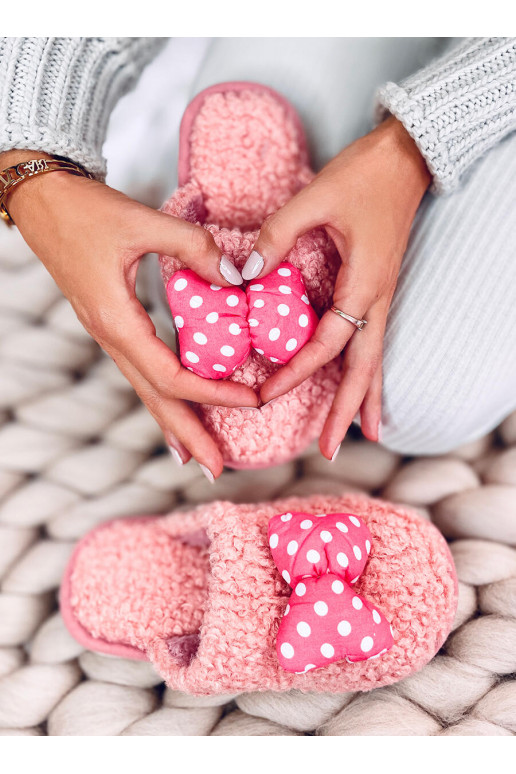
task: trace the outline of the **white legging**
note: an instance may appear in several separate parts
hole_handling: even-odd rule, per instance
[[[385,338],[382,424],[384,445],[405,454],[441,454],[488,432],[516,407],[516,133],[505,139],[467,172],[459,190],[446,198],[426,194],[416,217],[388,320]],[[222,38],[213,40],[201,55],[189,89],[190,97],[210,84],[228,80],[250,80],[266,83],[284,94],[297,108],[306,127],[316,169],[347,144],[371,128],[374,88],[388,80],[398,80],[422,66],[451,42],[429,38],[337,39]],[[146,77],[162,78],[166,90],[166,69],[156,60]]]

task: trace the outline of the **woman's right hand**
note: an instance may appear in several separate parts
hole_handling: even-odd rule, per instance
[[[256,407],[259,399],[251,388],[229,381],[213,381],[202,378],[183,368],[174,353],[157,337],[154,325],[136,296],[135,287],[138,262],[145,253],[156,252],[176,256],[209,282],[223,286],[232,286],[220,272],[221,252],[208,232],[202,228],[147,207],[98,181],[72,175],[63,171],[43,175],[21,184],[8,197],[7,206],[24,239],[44,264],[72,305],[80,321],[89,333],[112,358],[131,384],[160,426],[168,443],[185,463],[192,456],[197,460],[210,480],[221,474],[223,462],[220,450],[186,401],[234,407]],[[51,158],[42,153],[27,151],[11,151],[0,154],[0,169],[31,158]]]

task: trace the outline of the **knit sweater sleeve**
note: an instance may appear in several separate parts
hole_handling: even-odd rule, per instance
[[[104,181],[106,173],[106,161],[101,154],[110,114],[119,98],[135,84],[143,68],[161,49],[167,38],[29,38],[5,38],[0,38],[0,151],[15,149],[37,150],[65,157],[82,165],[99,179]]]
[[[458,187],[461,177],[473,162],[516,128],[516,38],[472,38],[462,41],[456,48],[400,83],[386,83],[376,94],[376,117],[379,122],[389,112],[399,119],[413,138],[426,161],[433,178],[433,190],[437,193],[447,193]]]

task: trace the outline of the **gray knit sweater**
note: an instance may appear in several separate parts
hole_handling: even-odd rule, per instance
[[[39,150],[69,158],[81,164],[102,181],[106,176],[106,163],[101,153],[109,116],[118,99],[134,85],[144,67],[161,50],[167,38],[0,38],[0,151],[15,149]],[[456,188],[462,175],[474,161],[516,127],[516,38],[473,38],[462,41],[458,47],[398,84],[386,83],[377,93],[376,118],[379,122],[389,111],[402,122],[417,144],[433,176],[433,190],[442,194]]]

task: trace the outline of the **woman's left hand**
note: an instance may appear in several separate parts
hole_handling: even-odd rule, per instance
[[[423,157],[401,123],[392,116],[367,135],[352,143],[322,169],[310,184],[264,222],[254,249],[265,261],[258,276],[264,276],[277,266],[302,234],[318,226],[323,226],[336,245],[342,261],[336,281],[333,303],[340,310],[356,318],[368,320],[362,331],[330,310],[324,314],[312,338],[291,360],[264,383],[261,392],[262,401],[267,402],[294,388],[344,349],[341,381],[320,438],[320,450],[329,460],[333,457],[355,416],[360,408],[362,433],[371,440],[378,440],[381,416],[382,348],[387,316],[415,213],[431,179]]]

